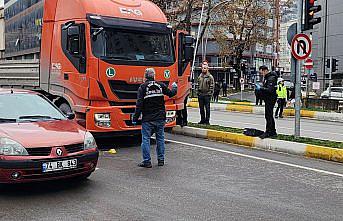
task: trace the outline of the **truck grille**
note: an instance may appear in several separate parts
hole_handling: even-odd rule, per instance
[[[84,150],[84,144],[82,143],[78,143],[80,144],[66,145],[65,148],[66,149],[68,153],[74,153],[79,152]]]
[[[114,80],[110,80],[109,83],[111,89],[114,95],[116,95],[119,99],[136,100],[137,98],[137,93],[140,86],[140,84],[128,84],[128,83],[124,81]],[[165,80],[164,84],[169,85],[169,82]]]
[[[41,148],[26,148],[27,151],[30,156],[49,156],[51,152],[52,147],[43,147]]]

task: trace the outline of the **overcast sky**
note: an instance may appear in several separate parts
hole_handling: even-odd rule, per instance
[[[0,7],[4,5],[4,0],[0,0]]]

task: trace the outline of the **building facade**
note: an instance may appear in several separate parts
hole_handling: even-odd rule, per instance
[[[279,67],[283,72],[290,73],[292,69],[291,64],[292,57],[291,48],[289,44],[287,36],[288,30],[293,24],[297,23],[297,20],[288,20],[290,21],[283,22],[281,23],[280,28],[280,43],[279,62]]]
[[[318,76],[318,80],[321,84],[321,89],[324,90],[328,88],[330,81],[333,86],[343,86],[343,26],[340,24],[342,20],[343,16],[343,0],[319,0],[315,3],[322,5],[322,11],[317,15],[322,18],[322,22],[319,24],[314,26],[314,30],[311,30],[312,34],[313,44],[313,51],[312,55],[314,62],[314,71]],[[329,74],[330,70],[326,67],[326,60],[330,58],[332,57],[339,60],[338,71],[332,74],[331,80]]]

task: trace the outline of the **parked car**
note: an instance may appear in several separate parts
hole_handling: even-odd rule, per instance
[[[66,116],[44,96],[35,92],[22,90],[0,89],[0,183],[18,183],[59,179],[72,177],[85,178],[89,176],[95,170],[97,163],[99,154],[95,140],[91,133],[88,132],[74,121],[75,115],[71,113]]]
[[[331,93],[330,95],[329,88],[328,88],[321,94],[321,98],[327,99],[342,100],[343,100],[343,87],[331,87]]]

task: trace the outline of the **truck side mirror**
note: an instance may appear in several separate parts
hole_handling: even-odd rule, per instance
[[[79,55],[80,53],[80,27],[78,26],[70,26],[68,29],[68,44],[67,48],[69,52],[73,55]]]
[[[195,39],[191,36],[185,36],[184,43],[184,58],[186,62],[188,62],[192,60],[193,60],[194,54],[194,45]]]

